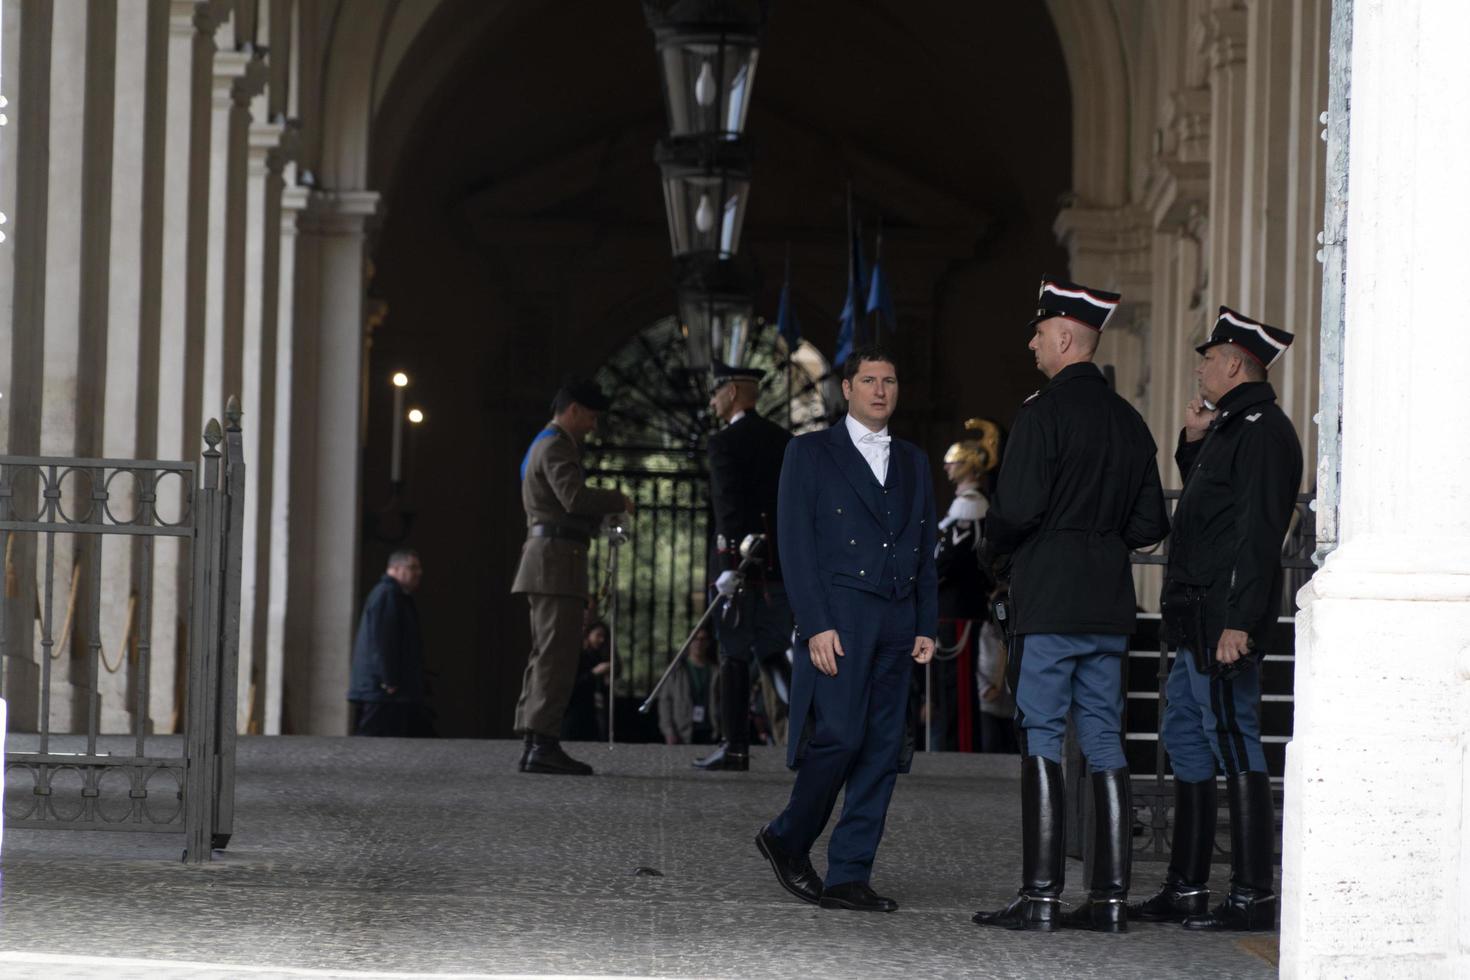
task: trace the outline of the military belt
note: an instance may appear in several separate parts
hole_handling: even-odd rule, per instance
[[[542,537],[574,541],[585,546],[590,544],[590,534],[584,530],[568,526],[548,523],[532,524],[528,530],[528,537]]]

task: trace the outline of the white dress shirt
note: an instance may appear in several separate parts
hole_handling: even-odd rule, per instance
[[[889,462],[891,438],[886,425],[875,434],[849,414],[845,418],[847,431],[855,446],[866,461],[880,485],[885,482]]]
[[[732,415],[728,422],[725,424],[729,425],[733,425],[746,415],[746,410],[741,410]]]

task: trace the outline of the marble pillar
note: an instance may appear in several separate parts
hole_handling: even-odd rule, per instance
[[[1431,0],[1352,4],[1349,145],[1338,547],[1298,597],[1295,735],[1287,754],[1280,973],[1287,977],[1462,977],[1470,974],[1470,453],[1463,451],[1470,407],[1462,392],[1470,361],[1462,319],[1443,304],[1463,278],[1463,237],[1470,220],[1470,201],[1464,194],[1464,161],[1470,157],[1470,119],[1464,112],[1466,50],[1470,50],[1470,5]]]
[[[297,538],[305,539],[306,529],[296,518],[291,503],[297,465],[309,465],[295,446],[293,424],[296,387],[296,351],[300,345],[295,326],[298,297],[297,247],[299,219],[308,206],[309,189],[294,184],[294,167],[283,153],[275,162],[282,170],[278,271],[278,294],[276,298],[276,347],[273,443],[269,519],[268,566],[264,573],[272,585],[266,598],[263,722],[264,734],[282,734],[283,729],[288,612],[294,611],[289,588],[296,565],[293,558]]]
[[[292,597],[286,620],[285,718],[288,731],[305,734],[346,734],[348,669],[357,587],[357,546],[360,535],[360,484],[359,451],[362,404],[366,224],[377,210],[378,195],[367,190],[313,194],[311,205],[302,215],[298,244],[297,319],[294,330],[292,416],[298,422],[291,451],[291,553],[285,590]]]
[[[6,77],[7,113],[13,121],[15,156],[15,208],[6,227],[12,274],[13,328],[10,339],[10,384],[7,392],[7,449],[12,455],[33,456],[40,453],[40,417],[43,385],[47,250],[50,183],[48,171],[54,7],[51,0],[6,5]],[[38,731],[40,674],[37,625],[36,538],[21,534],[8,541],[5,551],[5,619],[3,630],[6,696],[13,730]],[[35,493],[36,487],[22,483],[16,489],[21,493]],[[14,56],[10,56],[12,39],[16,40]]]

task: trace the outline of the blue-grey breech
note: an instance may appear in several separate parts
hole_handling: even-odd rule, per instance
[[[1024,635],[1016,694],[1017,720],[1023,739],[1023,752],[1061,763],[1067,716],[1072,716],[1082,750],[1093,772],[1127,767],[1122,734],[1124,690],[1124,664],[1129,638],[1120,634],[1036,633]]]
[[[1260,668],[1257,662],[1224,679],[1199,673],[1190,650],[1178,649],[1166,686],[1167,706],[1161,733],[1176,777],[1187,782],[1198,782],[1214,778],[1218,767],[1229,776],[1245,771],[1267,772],[1267,767],[1260,736],[1259,712],[1260,690]]]

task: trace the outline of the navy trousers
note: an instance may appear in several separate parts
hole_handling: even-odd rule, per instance
[[[789,803],[769,827],[791,855],[806,855],[825,828],[840,793],[845,789],[844,805],[828,845],[826,886],[869,881],[897,776],[903,746],[916,620],[913,599],[894,601],[856,590],[835,588],[829,600],[845,655],[837,659],[837,676],[816,675],[811,713],[803,731],[793,718],[792,737],[810,739],[801,757]],[[808,660],[803,669],[814,670]]]
[[[1182,781],[1199,782],[1215,778],[1217,764],[1228,776],[1247,771],[1266,772],[1267,768],[1260,737],[1259,714],[1260,687],[1259,664],[1254,664],[1226,680],[1199,673],[1190,650],[1178,649],[1166,686],[1167,706],[1161,732],[1175,776]]]
[[[1023,754],[1043,757],[1061,765],[1066,722],[1069,712],[1074,720],[1079,744],[1093,772],[1127,768],[1122,742],[1123,666],[1119,656],[1126,656],[1129,637],[1109,634],[1033,634],[1024,637],[1016,695],[1016,718],[1024,739]]]

